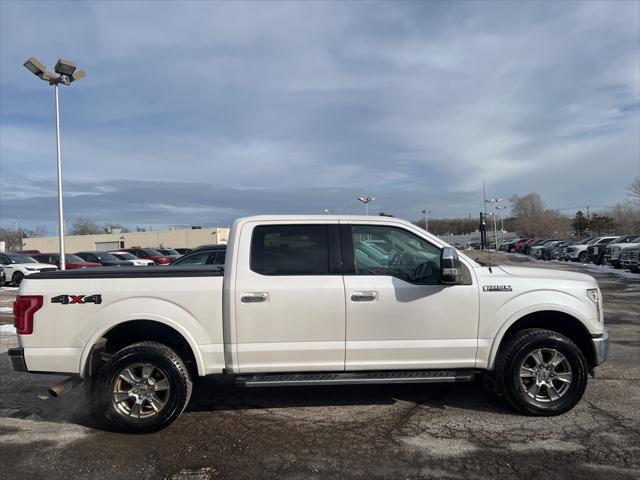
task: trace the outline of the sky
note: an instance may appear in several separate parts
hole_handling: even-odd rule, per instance
[[[57,220],[54,109],[53,89],[21,66],[32,55],[51,67],[59,57],[74,60],[88,75],[60,92],[65,217],[158,229],[170,226],[228,226],[236,217],[267,213],[365,213],[357,196],[375,196],[370,212],[382,211],[417,220],[425,208],[436,218],[476,215],[483,208],[482,181],[486,184],[487,196],[505,198],[537,191],[548,206],[570,213],[573,206],[609,206],[625,199],[625,188],[640,171],[640,1],[580,2],[255,2],[92,2],[20,1],[0,0],[0,226],[44,227],[55,235]]]

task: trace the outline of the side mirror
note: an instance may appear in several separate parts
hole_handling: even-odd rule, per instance
[[[461,283],[460,271],[459,270],[459,259],[457,251],[454,247],[446,246],[441,252],[440,260],[441,276],[440,280],[442,284],[453,285]]]

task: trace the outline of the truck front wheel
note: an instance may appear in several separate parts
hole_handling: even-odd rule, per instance
[[[100,415],[106,422],[108,428],[121,432],[142,433],[157,431],[172,423],[182,412],[188,403],[192,390],[192,382],[184,362],[173,350],[162,344],[148,341],[132,344],[118,351],[107,361],[98,374],[94,390],[94,403]]]
[[[586,359],[577,345],[568,338],[556,332],[540,329],[527,329],[516,333],[500,350],[496,363],[496,373],[502,392],[510,403],[517,409],[526,414],[536,416],[552,416],[564,413],[573,408],[581,399],[586,388],[588,371]]]

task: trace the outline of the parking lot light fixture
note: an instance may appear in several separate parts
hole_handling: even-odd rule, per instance
[[[59,226],[59,236],[60,270],[66,270],[64,235],[65,228],[64,221],[61,155],[60,128],[59,98],[59,93],[58,88],[59,84],[65,85],[69,85],[74,81],[84,77],[87,74],[82,70],[77,71],[76,63],[63,59],[59,59],[54,68],[55,73],[49,72],[44,64],[34,57],[31,57],[23,63],[26,68],[41,79],[47,82],[54,87],[56,130],[56,148],[57,170],[58,204]]]
[[[77,67],[76,67],[75,63],[68,60],[63,59],[59,59],[54,68],[55,72],[60,75],[64,75],[68,76],[72,75],[75,71]]]
[[[376,200],[375,197],[368,196],[364,197],[358,197],[358,200],[365,204],[366,215],[368,216],[369,214],[369,204]]]
[[[425,231],[428,231],[428,215],[432,213],[431,212],[430,210],[422,210],[423,217],[425,224]]]

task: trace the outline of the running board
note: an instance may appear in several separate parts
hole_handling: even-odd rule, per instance
[[[471,370],[437,370],[417,371],[354,372],[316,373],[276,374],[269,374],[246,376],[240,376],[236,378],[236,383],[242,386],[247,387],[293,386],[316,385],[378,384],[425,383],[437,383],[468,382],[473,380],[475,373]]]

